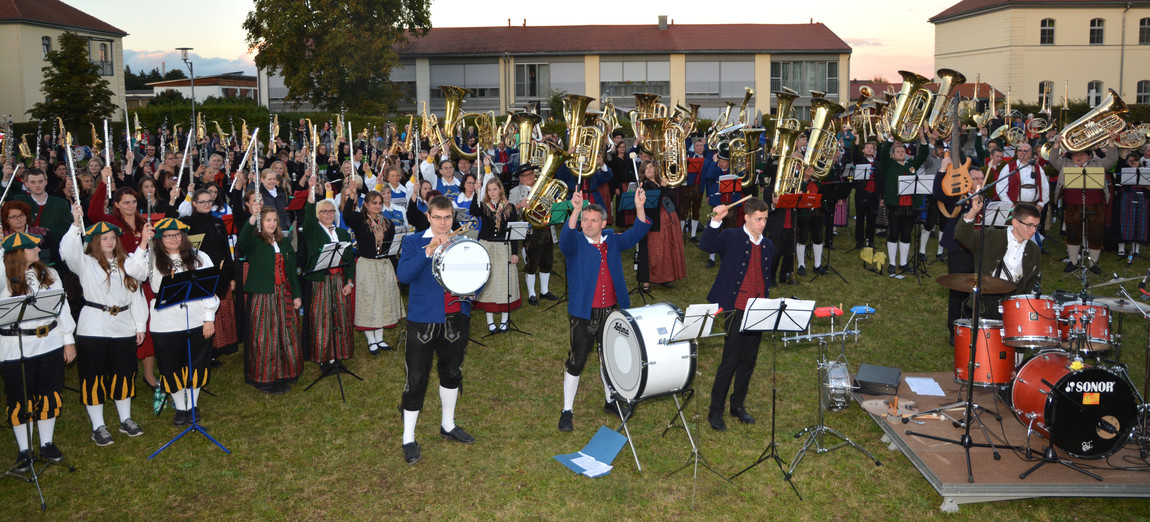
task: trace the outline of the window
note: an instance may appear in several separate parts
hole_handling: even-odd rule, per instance
[[[115,71],[113,62],[111,58],[111,49],[112,45],[111,41],[103,40],[89,39],[89,52],[90,62],[98,67],[98,73],[102,76],[113,76]]]
[[[771,62],[771,92],[779,91],[784,87],[791,88],[803,96],[809,96],[809,90],[825,91],[829,94],[838,94],[838,62],[814,61],[807,62]]]
[[[1054,45],[1055,42],[1054,37],[1055,23],[1054,19],[1042,19],[1040,23],[1040,45]]]
[[[1145,45],[1150,44],[1150,18],[1141,18],[1139,25],[1139,44]]]
[[[740,100],[744,97],[746,87],[754,87],[754,63],[749,61],[691,61],[686,63],[686,95],[692,97],[717,97]]]
[[[834,94],[838,94],[839,80],[839,76],[838,69],[839,63],[836,61],[832,62],[827,62],[827,75],[826,88],[824,90],[828,96]]]
[[[472,64],[432,64],[429,73],[431,85],[437,86],[429,91],[432,98],[445,98],[444,94],[438,86],[445,85],[464,87],[472,91],[466,98],[487,98],[499,96],[499,68],[497,63],[476,63]]]
[[[550,77],[548,64],[520,64],[515,64],[516,84],[516,98],[523,97],[532,98],[547,97],[550,90]]]
[[[1087,86],[1087,102],[1090,107],[1095,107],[1101,103],[1104,84],[1100,81],[1095,80],[1088,83]]]
[[[1136,103],[1141,104],[1150,104],[1150,80],[1142,80],[1137,83],[1137,88]]]
[[[52,51],[52,41],[51,37],[47,36],[43,36],[41,40],[42,44],[42,48],[43,58],[46,59],[49,52]]]
[[[1092,45],[1102,45],[1104,42],[1104,20],[1100,18],[1095,18],[1090,21],[1089,38],[1089,43]]]
[[[666,96],[670,94],[669,68],[669,61],[618,61],[614,62],[602,61],[600,65],[600,90],[602,94],[616,99],[623,98],[631,98],[634,93],[652,93]]]

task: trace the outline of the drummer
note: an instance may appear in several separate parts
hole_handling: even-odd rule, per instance
[[[1010,222],[1005,229],[985,227],[985,244],[980,248],[979,234],[973,223],[985,203],[981,196],[971,200],[971,208],[955,226],[955,239],[972,252],[976,264],[981,251],[983,272],[987,275],[1005,280],[1015,284],[1014,294],[1039,293],[1040,273],[1040,247],[1032,240],[1040,222],[1041,211],[1032,203],[1019,203],[1012,209]],[[983,295],[979,317],[989,319],[1002,319],[998,306],[1005,294]]]

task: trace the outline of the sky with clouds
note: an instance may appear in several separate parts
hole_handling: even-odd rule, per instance
[[[933,72],[933,25],[926,21],[959,0],[922,0],[884,5],[848,0],[810,0],[801,2],[718,0],[707,1],[665,0],[652,7],[649,3],[593,0],[576,4],[564,2],[543,3],[532,0],[500,0],[498,9],[476,9],[474,0],[432,0],[432,26],[451,27],[493,26],[510,23],[522,25],[524,17],[529,25],[656,24],[658,15],[665,14],[677,24],[762,23],[823,23],[852,46],[851,77],[859,80],[877,75],[898,79],[897,69],[907,69],[930,77]],[[191,47],[197,76],[240,71],[251,74],[256,70],[247,48],[242,24],[253,3],[249,0],[197,0],[193,3],[132,0],[64,0],[69,4],[129,33],[124,42],[124,60],[133,70],[159,68],[183,67],[175,47]],[[166,12],[166,5],[191,7],[185,15]]]

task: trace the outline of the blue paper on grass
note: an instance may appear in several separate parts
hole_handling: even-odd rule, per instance
[[[623,435],[602,425],[598,431],[580,452],[554,456],[555,459],[576,473],[590,477],[596,477],[608,474],[612,468],[611,464],[628,439]]]

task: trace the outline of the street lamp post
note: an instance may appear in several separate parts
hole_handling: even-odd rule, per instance
[[[194,64],[189,58],[189,52],[194,48],[186,47],[176,48],[180,52],[182,60],[189,69],[192,107],[192,132],[195,132],[196,115],[195,110],[196,102],[194,90]]]

